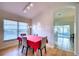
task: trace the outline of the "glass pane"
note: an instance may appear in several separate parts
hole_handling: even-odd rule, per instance
[[[65,25],[64,28],[64,35],[68,37],[70,36],[70,26],[69,25]]]
[[[5,18],[4,23],[4,40],[8,40],[15,39],[17,36],[17,22],[16,21],[6,20]]]
[[[28,36],[29,32],[29,25],[27,23],[19,22],[19,37],[21,33],[26,33]]]

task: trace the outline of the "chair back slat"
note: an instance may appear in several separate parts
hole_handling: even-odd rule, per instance
[[[23,46],[27,46],[27,37],[22,37],[22,44]]]
[[[41,41],[41,48],[45,46],[47,41],[47,37],[43,37]]]

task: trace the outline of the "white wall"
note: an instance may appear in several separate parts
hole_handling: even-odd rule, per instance
[[[39,15],[38,14],[36,18],[32,19],[32,26],[33,24],[32,34],[38,34],[40,36],[48,36],[48,42],[51,44],[53,44],[53,36],[52,32],[53,34],[52,28],[53,24],[52,26],[53,20],[53,12],[49,11],[51,10],[47,10],[43,12],[42,11]]]
[[[76,38],[74,46],[75,46],[74,49],[75,47],[75,51],[74,51],[76,55],[79,55],[79,4],[77,4],[76,7],[76,19],[75,17],[76,21],[75,20],[76,28],[75,26],[76,30],[75,28],[76,33],[75,38]]]

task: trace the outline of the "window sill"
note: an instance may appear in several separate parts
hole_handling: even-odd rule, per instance
[[[3,40],[3,42],[15,41],[17,39],[13,39],[11,40]]]

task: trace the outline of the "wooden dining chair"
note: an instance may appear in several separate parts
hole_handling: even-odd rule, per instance
[[[25,47],[26,49],[26,56],[28,52],[29,47],[30,48],[32,47],[28,46],[27,41],[27,37],[22,37],[22,54]],[[33,55],[34,53],[34,48],[33,50]]]
[[[45,51],[46,54],[46,46],[47,40],[47,36],[45,37],[43,37],[41,41],[40,48],[39,49],[42,57],[42,50],[44,47]]]
[[[18,48],[20,48],[22,44],[22,38],[21,37],[17,37],[18,43]]]

